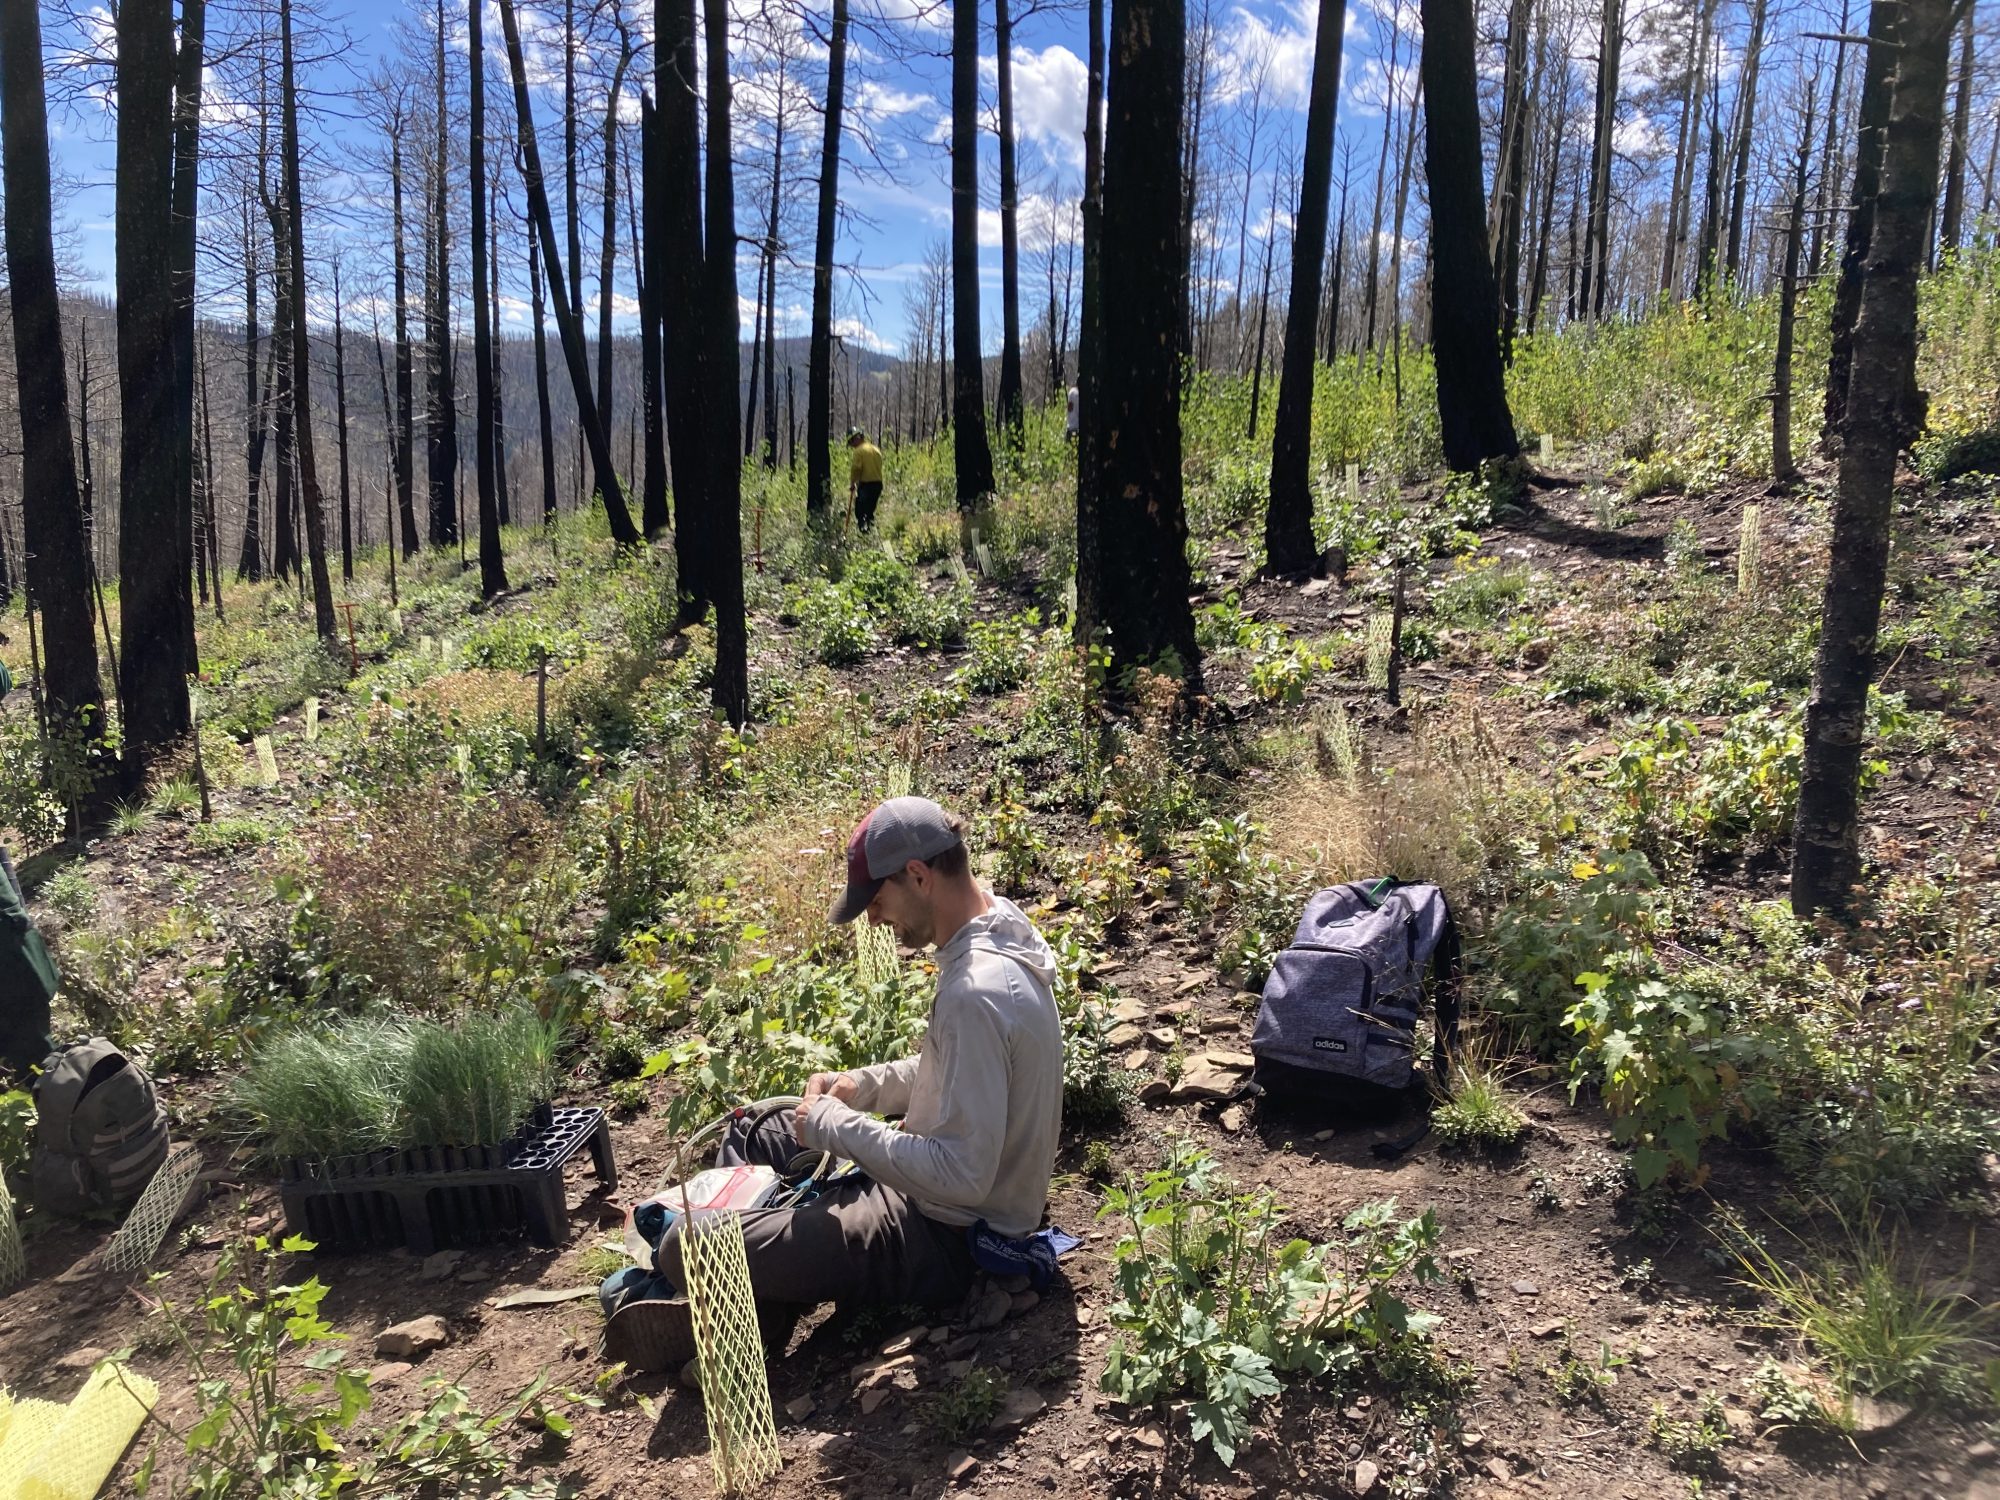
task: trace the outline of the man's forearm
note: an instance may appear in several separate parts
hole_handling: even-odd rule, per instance
[[[855,1092],[848,1101],[855,1109],[867,1113],[898,1115],[907,1112],[920,1058],[912,1056],[900,1060],[847,1071],[847,1076],[855,1081]]]

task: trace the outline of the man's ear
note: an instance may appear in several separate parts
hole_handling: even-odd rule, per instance
[[[904,873],[921,892],[933,877],[934,873],[927,864],[920,860],[910,859],[906,864]]]

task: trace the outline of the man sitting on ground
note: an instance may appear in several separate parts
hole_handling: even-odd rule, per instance
[[[741,1215],[752,1282],[766,1346],[781,1351],[799,1315],[825,1300],[944,1306],[962,1301],[972,1284],[976,1249],[1034,1235],[1045,1212],[1060,1128],[1063,1043],[1052,987],[1056,962],[1048,945],[1018,907],[980,887],[970,872],[962,821],[924,797],[898,797],[874,808],[848,841],[846,888],[831,914],[841,924],[864,914],[914,948],[935,943],[938,979],[928,1028],[917,1056],[845,1072],[815,1074],[796,1110],[731,1122],[716,1164],[762,1163],[782,1171],[803,1150],[830,1152],[860,1169],[797,1208],[753,1209]],[[640,1369],[676,1369],[695,1353],[675,1227],[661,1241],[654,1275],[633,1268],[607,1282],[606,1358]],[[874,1115],[902,1115],[898,1129]]]

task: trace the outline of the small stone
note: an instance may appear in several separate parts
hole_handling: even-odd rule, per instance
[[[1494,1479],[1502,1483],[1510,1482],[1512,1478],[1512,1472],[1508,1464],[1498,1458],[1490,1458],[1484,1466],[1485,1472]]]
[[[1363,1459],[1356,1463],[1353,1473],[1352,1485],[1353,1494],[1357,1497],[1365,1497],[1372,1492],[1379,1476],[1379,1466],[1371,1460]]]
[[[934,1345],[943,1344],[949,1341],[952,1336],[948,1326],[940,1326],[931,1330],[928,1336],[928,1342]]]
[[[1177,985],[1175,994],[1180,995],[1186,995],[1205,987],[1211,982],[1207,974],[1190,974]]]
[[[860,1399],[860,1410],[863,1415],[871,1415],[887,1401],[892,1393],[888,1387],[879,1387],[863,1393]]]
[[[1141,1000],[1127,999],[1120,1001],[1111,1008],[1111,1016],[1114,1021],[1124,1023],[1142,1023],[1150,1018],[1151,1007]]]
[[[1179,1083],[1173,1087],[1169,1098],[1176,1102],[1183,1102],[1225,1098],[1237,1093],[1241,1080],[1239,1075],[1213,1066],[1196,1066],[1184,1072]]]
[[[1642,1361],[1650,1360],[1657,1357],[1658,1352],[1653,1346],[1641,1344],[1635,1347],[1633,1352],[1635,1357]]]
[[[94,1346],[85,1346],[68,1351],[56,1358],[54,1368],[67,1372],[88,1372],[107,1356],[107,1350]]]
[[[942,1373],[947,1380],[955,1382],[964,1378],[973,1367],[974,1361],[969,1358],[949,1361],[942,1367]]]
[[[899,1373],[905,1371],[914,1371],[917,1361],[915,1355],[906,1354],[866,1361],[854,1367],[850,1373],[851,1379],[855,1382],[857,1390],[865,1391],[877,1388],[885,1384]]]
[[[1194,1002],[1190,1000],[1179,1000],[1157,1006],[1154,1013],[1156,1018],[1163,1022],[1174,1021],[1191,1014],[1194,1010]]]
[[[1485,1433],[1476,1431],[1462,1433],[1459,1440],[1459,1445],[1462,1451],[1471,1452],[1477,1451],[1485,1442]]]
[[[1108,1046],[1120,1049],[1127,1048],[1140,1041],[1145,1033],[1141,1026],[1129,1022],[1116,1025],[1106,1034],[1105,1041]]]
[[[816,1401],[812,1395],[806,1394],[786,1402],[785,1411],[792,1421],[802,1423],[810,1417],[816,1409]]]
[[[1166,1436],[1163,1428],[1157,1423],[1147,1423],[1131,1431],[1129,1437],[1138,1446],[1152,1450],[1163,1450],[1166,1445]]]
[[[1153,1060],[1151,1052],[1143,1046],[1126,1054],[1122,1064],[1127,1072],[1142,1072],[1150,1070]]]
[[[1996,1444],[1988,1440],[1982,1440],[1969,1446],[1964,1453],[1967,1458],[1976,1463],[1989,1463],[1996,1458]]]
[[[1163,1049],[1171,1049],[1179,1039],[1178,1032],[1170,1027],[1162,1026],[1147,1030],[1144,1034],[1146,1040]]]
[[[1518,1295],[1526,1297],[1539,1296],[1539,1286],[1531,1280],[1521,1279],[1511,1283],[1512,1290]]]
[[[1912,1411],[1909,1406],[1856,1394],[1851,1399],[1851,1411],[1854,1421],[1854,1432],[1865,1435],[1877,1435],[1895,1429],[1908,1419]]]
[[[368,1380],[371,1387],[387,1384],[408,1373],[413,1367],[411,1363],[400,1361],[390,1361],[377,1366],[368,1372]]]
[[[952,1339],[943,1351],[946,1358],[954,1360],[967,1358],[977,1350],[981,1341],[975,1334],[965,1334]]]
[[[1211,1050],[1204,1053],[1204,1060],[1210,1065],[1216,1068],[1240,1071],[1253,1071],[1257,1063],[1253,1055],[1237,1051],[1221,1051]]]
[[[1010,1275],[993,1279],[995,1284],[1011,1296],[1029,1289],[1032,1280],[1026,1275]]]
[[[1311,1138],[1313,1142],[1318,1143],[1332,1139],[1335,1133],[1334,1129],[1329,1128],[1315,1132]]]
[[[1240,1105],[1232,1105],[1221,1111],[1220,1122],[1223,1131],[1233,1134],[1241,1132],[1246,1122],[1245,1112]]]
[[[1013,1315],[1020,1315],[1030,1311],[1038,1305],[1041,1299],[1039,1294],[1032,1290],[1024,1290],[1014,1294],[1011,1299],[1010,1310]]]
[[[377,1336],[376,1355],[386,1359],[413,1359],[450,1342],[450,1333],[443,1320],[435,1315],[428,1315],[385,1329]]]
[[[999,1411],[989,1424],[991,1429],[1000,1432],[1012,1431],[1024,1425],[1046,1410],[1047,1402],[1040,1392],[1030,1388],[1016,1388],[1008,1392]]]
[[[968,1453],[956,1451],[947,1458],[947,1478],[954,1484],[966,1484],[980,1469],[980,1461]]]
[[[1220,1016],[1205,1018],[1201,1024],[1201,1028],[1204,1033],[1215,1034],[1236,1031],[1241,1023],[1234,1017]]]
[[[441,1281],[453,1274],[464,1259],[464,1252],[459,1250],[440,1250],[426,1257],[418,1271],[418,1278],[425,1281]]]
[[[1156,1078],[1144,1083],[1139,1089],[1137,1095],[1138,1100],[1143,1103],[1153,1103],[1165,1099],[1171,1094],[1173,1086],[1165,1080]]]
[[[460,1284],[475,1285],[491,1280],[493,1275],[489,1272],[475,1267],[458,1273],[454,1279]]]
[[[1538,1339],[1547,1339],[1556,1337],[1563,1332],[1565,1326],[1562,1320],[1558,1319],[1535,1325],[1530,1329],[1531,1336]]]
[[[966,1324],[969,1330],[982,1331],[997,1327],[1009,1315],[1012,1300],[1008,1293],[998,1288],[991,1288],[980,1298]]]
[[[920,1325],[886,1341],[877,1352],[883,1356],[893,1356],[908,1352],[929,1336],[930,1329]]]

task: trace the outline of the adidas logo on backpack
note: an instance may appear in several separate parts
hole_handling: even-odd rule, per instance
[[[47,1058],[34,1088],[38,1119],[30,1162],[30,1183],[38,1210],[72,1217],[96,1209],[123,1209],[139,1196],[164,1160],[168,1149],[168,1123],[150,1077],[107,1039],[96,1037]]]

